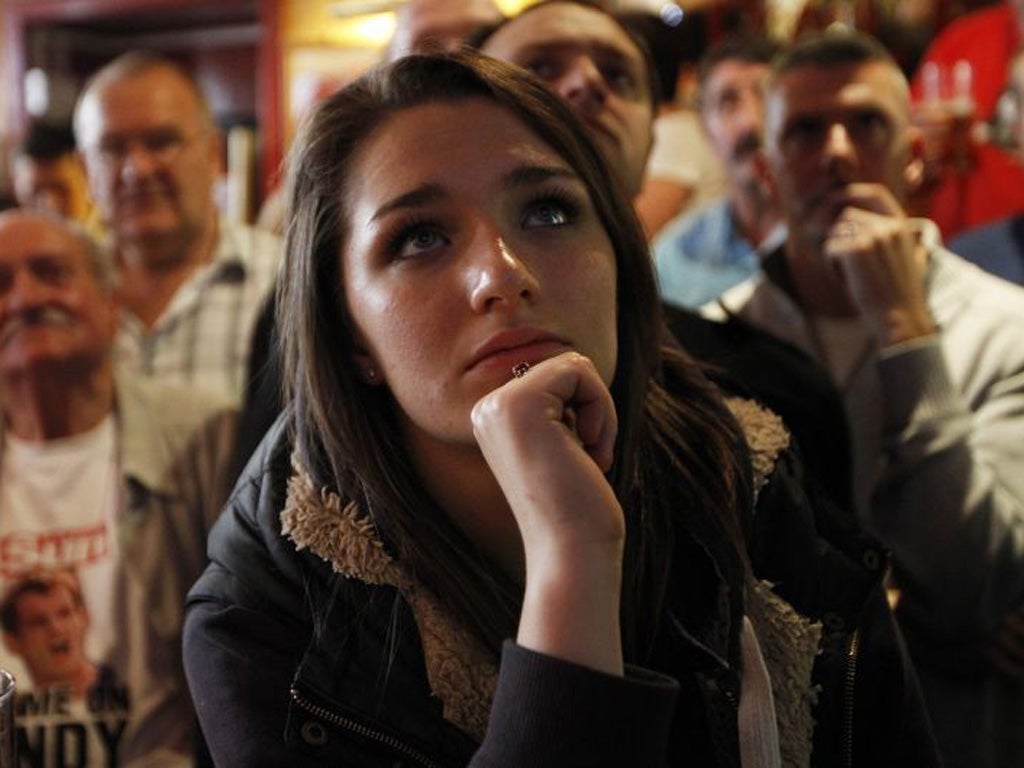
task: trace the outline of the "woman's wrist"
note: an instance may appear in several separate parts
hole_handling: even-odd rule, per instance
[[[623,675],[623,667],[619,616],[622,574],[622,545],[567,546],[561,544],[542,549],[527,547],[526,587],[517,641],[523,647],[613,675]]]

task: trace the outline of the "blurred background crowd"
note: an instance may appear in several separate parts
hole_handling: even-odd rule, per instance
[[[468,45],[532,71],[571,107],[636,210],[651,248],[669,333],[713,374],[724,391],[752,396],[780,414],[801,449],[811,484],[880,538],[882,547],[858,549],[859,568],[885,582],[921,676],[940,747],[949,765],[1008,766],[1023,758],[1024,646],[1021,423],[1024,370],[1020,339],[1024,268],[1024,0],[734,0],[567,2],[527,13],[528,0],[0,0],[0,212],[0,252],[0,566],[4,643],[0,667],[11,666],[40,691],[57,682],[100,711],[137,697],[122,755],[172,752],[171,764],[192,764],[192,715],[179,662],[185,594],[206,564],[206,536],[233,482],[282,407],[274,296],[287,234],[283,176],[291,142],[315,106],[373,66],[433,46]],[[828,41],[770,74],[808,34],[830,31],[862,33],[832,60]],[[40,640],[47,610],[75,625],[59,643]],[[826,611],[820,622],[838,637],[857,624]],[[389,383],[373,368],[360,373],[367,388]]]
[[[75,215],[95,224],[74,164],[62,160],[73,145],[70,121],[75,101],[87,76],[122,52],[140,48],[171,56],[194,74],[208,98],[222,137],[222,177],[215,188],[218,207],[231,220],[275,228],[281,216],[274,193],[280,182],[279,168],[298,122],[315,102],[381,59],[391,38],[401,0],[228,0],[213,5],[200,0],[66,3],[8,0],[0,6],[4,34],[0,67],[0,147],[6,162],[0,164],[0,205],[11,205],[34,184],[44,196],[63,195]],[[663,105],[648,177],[651,195],[639,205],[654,234],[671,217],[716,197],[723,190],[720,168],[705,148],[695,117],[696,63],[709,45],[738,33],[762,33],[783,43],[807,32],[841,25],[867,32],[883,42],[914,84],[915,117],[928,139],[928,179],[914,203],[938,223],[946,238],[1024,208],[1024,190],[1015,160],[1017,99],[1008,65],[1021,36],[1014,3],[979,0],[699,0],[672,4],[653,0],[620,0],[607,3],[613,10],[633,15],[655,54],[663,86]],[[531,4],[529,0],[501,0],[495,9],[509,16]]]

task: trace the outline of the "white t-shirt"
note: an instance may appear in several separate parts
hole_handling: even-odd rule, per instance
[[[151,646],[144,601],[124,569],[117,542],[117,522],[123,491],[113,415],[86,433],[42,443],[29,443],[7,435],[0,464],[0,595],[6,615],[0,664],[15,675],[17,682],[17,732],[22,765],[97,767],[153,764],[138,742],[152,742],[155,734],[137,734],[131,725],[143,709],[153,706],[172,661]],[[8,595],[42,575],[9,606]],[[189,765],[182,755],[172,755],[160,765]],[[190,723],[181,723],[184,746]]]
[[[700,119],[696,112],[690,109],[680,109],[661,114],[654,121],[654,143],[647,167],[646,178],[659,178],[679,182],[694,188],[694,196],[688,203],[685,210],[695,210],[724,194],[726,185],[722,169],[700,127]]]
[[[871,507],[871,497],[884,469],[882,423],[885,398],[877,365],[865,365],[878,355],[877,345],[861,321],[855,318],[833,318],[818,316],[811,319],[811,331],[817,350],[816,356],[829,372],[843,399],[847,421],[850,429],[851,461],[855,508],[865,510]]]

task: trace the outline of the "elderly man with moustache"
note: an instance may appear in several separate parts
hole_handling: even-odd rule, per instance
[[[115,369],[111,352],[119,323],[113,269],[105,254],[76,226],[49,213],[14,210],[0,214],[0,504],[0,591],[5,594],[21,580],[46,569],[75,570],[89,614],[84,653],[118,680],[117,706],[107,695],[86,695],[87,708],[49,706],[62,698],[29,685],[30,675],[16,668],[21,693],[36,701],[20,721],[23,750],[40,765],[130,765],[189,766],[193,756],[193,716],[180,662],[180,634],[185,593],[205,565],[205,537],[226,496],[224,481],[234,426],[233,411],[222,403]],[[62,639],[50,651],[63,656],[72,650]],[[61,734],[71,732],[82,737],[62,746]],[[54,754],[74,747],[61,763]],[[19,655],[31,655],[32,649],[20,645]]]
[[[118,357],[142,372],[223,395],[240,403],[246,382],[249,347],[256,317],[272,285],[281,251],[280,241],[270,234],[228,222],[219,216],[211,193],[221,166],[219,137],[210,110],[196,82],[173,61],[146,53],[128,53],[111,62],[90,79],[76,107],[74,119],[75,138],[85,161],[91,191],[114,248],[120,273],[120,295],[125,310]]]
[[[760,152],[763,127],[763,88],[772,60],[779,50],[778,44],[763,38],[739,38],[724,41],[706,53],[699,66],[699,102],[701,125],[714,154],[726,174],[726,196],[669,223],[654,242],[653,247],[662,296],[669,303],[695,309],[717,298],[722,292],[760,271],[760,251],[772,248],[781,234],[780,213],[765,173]]]
[[[1024,690],[1020,623],[1016,612],[1024,601],[1024,329],[1024,290],[984,273],[941,247],[934,224],[907,216],[903,204],[923,174],[922,139],[911,122],[907,83],[888,53],[872,39],[856,35],[824,35],[797,43],[775,63],[766,94],[766,154],[788,225],[788,242],[765,260],[765,273],[727,292],[708,312],[739,317],[797,345],[822,362],[841,391],[853,431],[855,504],[863,521],[892,551],[901,598],[899,610],[947,765],[977,768],[1016,765],[1024,753]]]

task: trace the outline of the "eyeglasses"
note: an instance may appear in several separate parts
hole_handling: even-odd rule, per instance
[[[114,135],[105,137],[97,144],[85,149],[87,156],[104,167],[111,170],[121,168],[134,151],[142,150],[152,162],[162,165],[169,165],[191,144],[206,133],[204,129],[190,136],[186,136],[176,129],[168,128],[137,133],[132,135]]]

